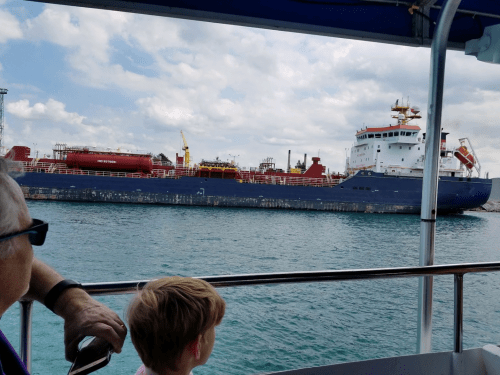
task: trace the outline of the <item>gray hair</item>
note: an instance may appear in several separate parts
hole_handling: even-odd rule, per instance
[[[0,157],[0,235],[3,235],[20,230],[20,223],[19,219],[24,208],[15,197],[16,195],[20,194],[19,187],[12,177],[9,176],[9,169],[19,171],[19,164],[7,159]],[[9,240],[0,242],[0,259],[5,259],[10,257],[15,251],[12,241]]]

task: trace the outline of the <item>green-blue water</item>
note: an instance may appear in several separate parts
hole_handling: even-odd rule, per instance
[[[32,216],[50,222],[50,228],[45,246],[35,249],[35,254],[67,277],[83,282],[140,280],[169,275],[202,276],[268,272],[418,266],[420,219],[418,215],[393,215],[264,210],[50,202],[28,202]],[[251,374],[414,353],[416,345],[417,279],[386,280],[223,288],[218,290],[227,302],[226,316],[218,328],[214,352],[206,365],[195,369],[194,374]],[[500,261],[500,215],[488,212],[438,218],[435,264],[493,261]],[[465,275],[464,348],[500,342],[500,274]],[[70,365],[64,359],[62,320],[36,303],[33,324],[33,375],[66,374]],[[435,277],[433,327],[433,351],[453,350],[453,276]],[[128,337],[123,352],[113,355],[110,365],[95,374],[134,374],[140,362]],[[19,327],[18,305],[7,312],[0,322],[0,327],[15,345],[18,341]],[[98,298],[123,316],[131,295]]]

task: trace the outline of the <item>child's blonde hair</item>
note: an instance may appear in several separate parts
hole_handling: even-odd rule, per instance
[[[128,308],[127,316],[132,341],[144,365],[156,372],[161,373],[165,369],[178,370],[177,362],[187,345],[211,328],[219,324],[225,314],[225,302],[211,285],[204,280],[174,276],[149,282],[134,298]]]

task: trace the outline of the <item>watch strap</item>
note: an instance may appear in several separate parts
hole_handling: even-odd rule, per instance
[[[59,282],[54,286],[50,290],[47,294],[44,299],[44,305],[52,311],[54,312],[54,308],[55,304],[62,293],[66,290],[72,288],[78,288],[83,289],[83,286],[79,283],[70,279],[66,279]]]

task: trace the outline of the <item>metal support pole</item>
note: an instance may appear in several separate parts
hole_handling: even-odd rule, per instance
[[[3,88],[0,88],[0,156],[4,156],[4,146],[5,148],[3,141],[4,121],[4,95],[7,94],[8,90]]]
[[[441,122],[443,91],[447,42],[452,21],[461,0],[448,0],[441,10],[432,43],[431,50],[431,59],[426,138],[424,173],[422,192],[420,245],[420,266],[428,266],[434,264],[434,251],[435,225],[437,210],[437,196]],[[417,341],[417,353],[427,353],[431,351],[432,318],[432,289],[433,282],[432,277],[421,277],[419,281],[419,299]]]
[[[29,372],[31,373],[31,365],[32,353],[31,349],[32,339],[32,321],[33,301],[20,301],[20,318],[21,322],[20,343],[20,357]]]
[[[463,274],[455,274],[454,277],[454,353],[462,353],[463,347]]]

